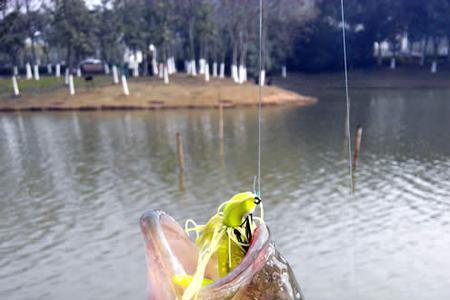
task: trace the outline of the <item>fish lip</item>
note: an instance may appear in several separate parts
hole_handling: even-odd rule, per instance
[[[171,259],[170,263],[172,268],[174,269],[175,274],[184,273],[184,268],[182,267],[178,257],[173,254],[173,250],[170,246],[162,229],[162,219],[165,218],[174,225],[178,225],[180,232],[185,232],[179,225],[172,217],[161,210],[151,210],[144,212],[140,219],[140,227],[146,243],[147,247],[152,241],[148,239],[149,235],[158,240],[155,242],[160,242],[159,244],[155,243],[152,243],[159,251],[155,251],[151,254],[155,254],[161,258],[161,252],[165,252],[162,258],[167,258]],[[190,239],[186,234],[183,238]]]
[[[264,265],[270,251],[266,251],[270,248],[270,234],[269,230],[265,224],[259,224],[255,230],[254,237],[246,255],[239,265],[232,271],[228,274],[202,289],[201,294],[210,294],[224,289],[231,290],[237,290],[241,286],[250,282],[253,274],[259,271]],[[194,245],[185,232],[171,216],[160,210],[149,210],[144,213],[140,219],[140,225],[146,244],[147,249],[153,245],[153,249],[155,253],[151,253],[157,259],[163,260],[159,263],[167,265],[170,274],[165,273],[166,279],[170,280],[167,284],[171,286],[171,290],[176,290],[170,279],[175,274],[186,273],[180,261],[180,258],[175,255],[162,230],[162,219],[165,218],[170,222],[179,227],[180,235],[182,231],[184,235],[179,237],[187,240]],[[149,240],[149,236],[159,239],[155,241]],[[149,253],[147,253],[147,261],[149,258]],[[163,281],[158,284],[164,285]],[[151,287],[153,282],[150,282]]]
[[[202,291],[207,292],[224,288],[222,287],[238,283],[237,288],[247,283],[252,279],[251,275],[259,271],[263,266],[269,254],[267,250],[270,245],[270,232],[267,226],[263,223],[258,225],[255,230],[251,244],[244,258],[238,266],[225,276],[217,280],[213,283],[205,287]]]
[[[179,259],[174,255],[163,231],[162,223],[164,218],[175,225],[175,220],[164,212],[159,210],[151,210],[144,213],[139,221],[141,230],[144,237],[144,245],[146,249],[146,259],[148,284],[147,288],[148,295],[148,299],[152,300],[161,299],[175,299],[180,289],[172,284],[172,276],[175,274],[184,274],[185,272]]]

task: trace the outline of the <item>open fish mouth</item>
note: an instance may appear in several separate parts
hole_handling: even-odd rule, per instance
[[[205,276],[214,280],[211,284],[203,287],[197,299],[304,299],[301,291],[290,266],[277,250],[270,239],[270,233],[266,225],[262,224],[255,229],[251,244],[244,258],[238,266],[225,276],[221,278],[218,277],[217,265],[212,258],[205,271]],[[182,299],[184,288],[173,283],[172,279],[174,275],[183,274],[194,274],[196,269],[199,250],[176,221],[172,217],[160,210],[151,210],[144,213],[140,220],[140,224],[144,239],[146,249],[148,282],[148,299]]]

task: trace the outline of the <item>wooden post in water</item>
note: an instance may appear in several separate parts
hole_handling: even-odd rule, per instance
[[[358,125],[356,129],[355,138],[355,143],[353,159],[352,164],[352,168],[354,172],[356,169],[359,156],[360,149],[362,136],[362,126],[360,125]]]
[[[181,136],[179,132],[176,133],[176,138],[177,152],[179,169],[181,173],[183,173],[185,169],[184,154],[183,145]]]
[[[224,129],[223,112],[223,105],[221,102],[219,105],[219,138],[222,140],[224,136]]]

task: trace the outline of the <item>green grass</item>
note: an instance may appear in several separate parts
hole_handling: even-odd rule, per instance
[[[62,76],[58,78],[54,76],[41,76],[40,80],[35,80],[33,79],[29,80],[22,78],[18,79],[19,92],[23,95],[28,95],[41,94],[51,92],[60,89],[65,89],[69,88],[64,84],[64,77]],[[100,76],[94,76],[93,83],[86,83],[83,77],[79,78],[75,76],[74,79],[74,84],[77,90],[81,90],[86,89],[93,85],[95,87],[103,86],[108,85],[112,83],[112,76],[106,76],[102,75]],[[7,99],[13,97],[13,92],[12,81],[10,77],[2,77],[0,80],[0,99]]]

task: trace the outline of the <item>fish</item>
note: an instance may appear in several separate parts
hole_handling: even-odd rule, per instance
[[[272,242],[269,227],[264,223],[258,225],[254,232],[250,246],[242,261],[232,271],[222,278],[218,278],[217,262],[212,259],[208,264],[205,271],[205,278],[217,278],[211,283],[203,287],[198,296],[197,300],[214,300],[219,299],[224,300],[247,299],[270,300],[305,300],[304,296],[291,267]],[[172,279],[174,275],[184,274],[191,275],[195,273],[199,250],[180,225],[171,216],[160,210],[149,210],[144,213],[140,219],[140,227],[143,235],[146,254],[148,289],[148,300],[160,300],[181,299],[184,288],[174,283]]]

